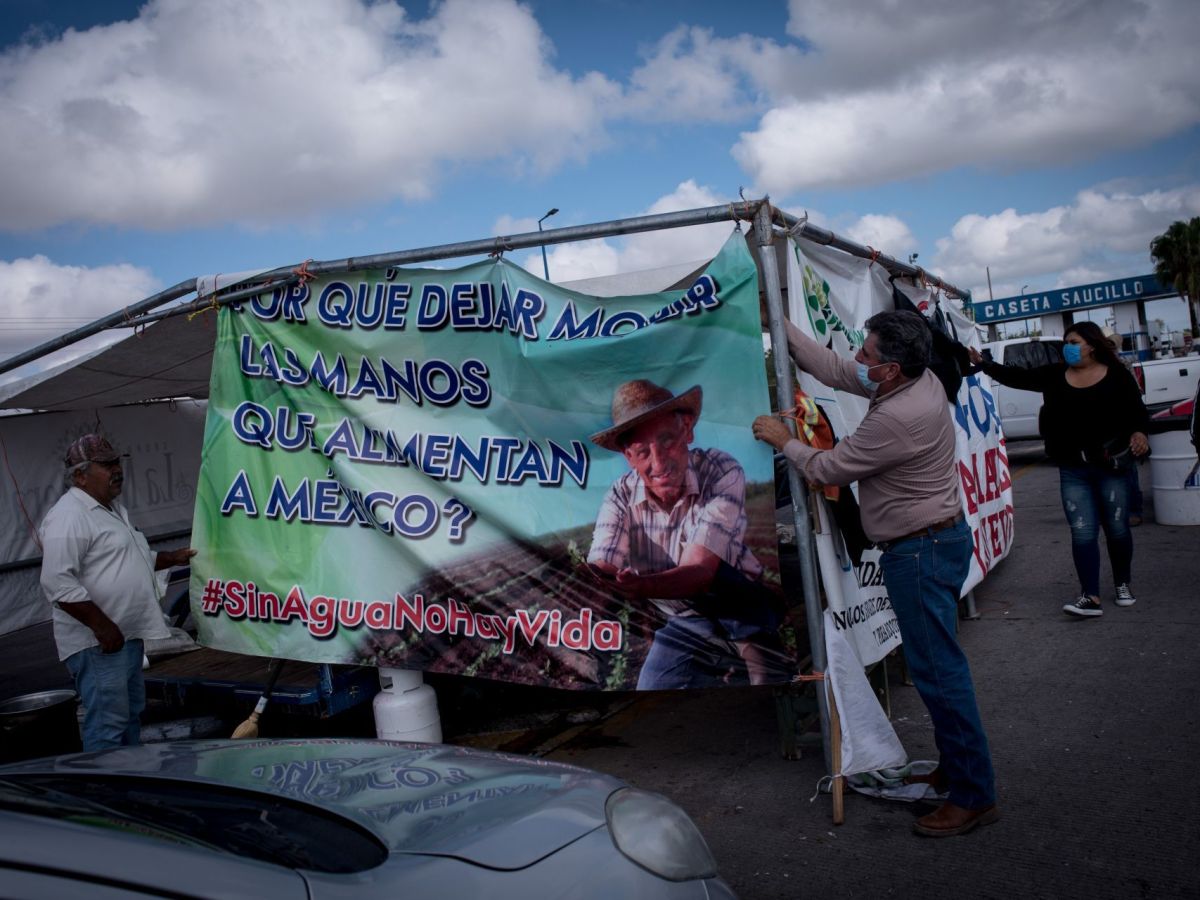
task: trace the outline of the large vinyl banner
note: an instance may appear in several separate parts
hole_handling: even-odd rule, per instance
[[[600,300],[548,284],[501,258],[452,270],[390,269],[312,280],[221,312],[195,521],[192,593],[202,643],[237,652],[315,661],[404,667],[571,688],[643,689],[787,681],[794,672],[794,639],[781,624],[770,449],[753,440],[749,424],[768,404],[757,301],[757,272],[741,234],[737,232],[687,291]]]
[[[807,335],[843,355],[853,355],[865,339],[865,322],[873,313],[890,307],[890,290],[885,271],[848,254],[807,243],[802,246],[792,240],[788,256],[789,320]],[[883,583],[879,563],[880,551],[872,547],[862,549],[857,566],[832,516],[824,497],[819,501],[823,527],[817,537],[818,560],[829,606],[829,620],[865,666],[880,660],[900,643],[899,629]],[[807,373],[796,371],[798,385],[819,403],[839,439],[852,432],[867,412],[867,398],[826,387]]]
[[[886,271],[866,260],[817,244],[792,242],[789,255],[788,279],[791,322],[815,339],[844,355],[853,355],[865,339],[865,323],[874,313],[896,308]],[[971,571],[962,589],[964,594],[980,582],[992,566],[1007,554],[1012,540],[1012,493],[1004,442],[990,392],[978,374],[966,377],[950,410],[955,420],[961,495],[965,514],[972,528],[975,550]],[[856,564],[837,528],[827,528],[818,537],[818,554],[834,627],[843,633],[865,666],[881,658],[900,642],[899,631],[882,578],[878,550],[866,548]],[[798,373],[799,385],[823,407],[837,436],[852,432],[866,413],[868,399],[828,388],[805,373]],[[927,316],[961,343],[978,346],[972,323],[948,303],[935,304],[930,290],[897,282],[902,292]]]
[[[849,547],[854,538],[836,525],[829,502],[823,497],[818,500],[822,528],[816,539],[818,560],[829,605],[825,617],[829,680],[840,714],[841,758],[836,764],[845,775],[904,765],[906,755],[861,668],[881,659],[900,642],[899,627],[882,578],[879,550],[867,546]],[[800,330],[843,355],[853,355],[865,340],[867,320],[875,313],[896,308],[892,287],[883,268],[842,252],[807,242],[792,242],[788,256],[789,318]],[[989,391],[977,375],[966,377],[950,410],[954,418],[962,503],[973,532],[975,557],[963,591],[969,591],[1008,550],[1012,539],[1012,493],[1002,435]],[[853,432],[869,406],[866,398],[828,388],[805,373],[797,373],[800,386],[822,406],[838,438]],[[979,346],[971,323],[948,304],[938,304],[929,290],[897,283],[904,295],[939,328],[964,344]]]

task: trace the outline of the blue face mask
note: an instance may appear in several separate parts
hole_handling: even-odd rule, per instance
[[[869,378],[869,373],[871,369],[880,367],[887,364],[879,364],[875,366],[869,366],[861,362],[857,364],[857,377],[859,382],[868,393],[874,395],[878,390],[880,385]]]
[[[1081,362],[1082,354],[1080,345],[1072,343],[1065,343],[1063,346],[1063,356],[1068,365],[1075,366]]]

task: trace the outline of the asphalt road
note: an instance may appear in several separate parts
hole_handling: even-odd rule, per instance
[[[1105,614],[1097,619],[1070,619],[1059,609],[1077,590],[1054,470],[1046,464],[1039,443],[1023,443],[1009,450],[1014,479],[1016,543],[1011,553],[975,592],[979,619],[960,623],[997,772],[1001,822],[960,838],[933,840],[913,836],[910,823],[924,808],[846,793],[846,823],[833,826],[829,795],[813,796],[825,769],[820,748],[807,749],[800,760],[782,759],[773,688],[752,688],[643,694],[576,694],[449,678],[437,681],[444,730],[449,741],[530,753],[606,771],[671,797],[694,816],[717,858],[722,874],[743,898],[924,896],[952,890],[973,897],[1115,898],[1200,896],[1194,849],[1200,826],[1196,730],[1200,700],[1200,667],[1196,647],[1200,632],[1200,527],[1156,526],[1149,492],[1146,524],[1135,530],[1134,586],[1138,603],[1124,610],[1111,605],[1111,580],[1104,571]],[[0,639],[4,696],[61,685],[66,679],[47,632],[32,629]],[[893,670],[891,699],[894,725],[912,759],[935,758],[929,718],[914,690],[901,684]],[[369,733],[369,721],[360,716],[344,725],[345,733]]]
[[[829,795],[811,799],[825,768],[816,748],[797,761],[782,760],[771,689],[747,689],[650,695],[563,743],[549,757],[607,771],[674,798],[697,820],[726,878],[742,898],[936,896],[951,891],[972,897],[1119,898],[1200,896],[1195,847],[1200,831],[1196,732],[1200,702],[1200,669],[1196,647],[1200,634],[1200,528],[1153,525],[1152,497],[1146,524],[1135,529],[1134,586],[1138,602],[1131,608],[1114,607],[1109,572],[1103,572],[1104,615],[1096,620],[1067,617],[1060,606],[1075,597],[1076,583],[1054,469],[1045,463],[1040,444],[1019,444],[1012,450],[1017,534],[1012,552],[975,592],[979,619],[961,622],[960,636],[970,658],[997,774],[1002,821],[962,837],[933,840],[911,834],[911,820],[928,809],[847,793],[845,824],[833,826]],[[928,716],[916,692],[892,679],[893,724],[913,759],[936,759]]]

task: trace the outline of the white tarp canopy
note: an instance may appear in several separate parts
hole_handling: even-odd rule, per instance
[[[216,312],[203,312],[190,320],[186,315],[161,320],[105,349],[35,378],[13,383],[0,389],[0,408],[50,411],[101,408],[148,400],[182,397],[207,398],[216,326]]]

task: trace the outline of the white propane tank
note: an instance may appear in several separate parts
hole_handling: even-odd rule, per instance
[[[381,739],[411,742],[441,743],[442,735],[435,691],[431,686],[424,684],[421,670],[379,668],[381,690],[374,699],[373,706],[377,737]]]

